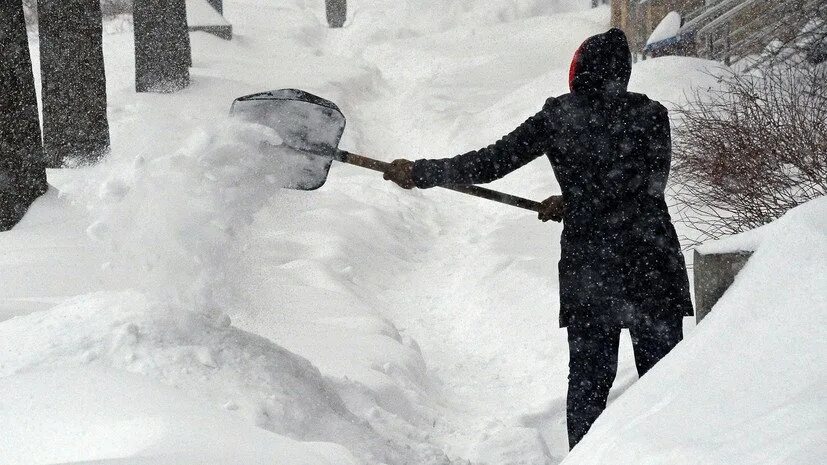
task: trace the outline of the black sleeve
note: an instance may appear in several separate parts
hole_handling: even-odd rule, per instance
[[[654,118],[654,129],[650,138],[647,156],[647,191],[649,195],[658,196],[663,194],[665,190],[670,170],[671,160],[671,137],[670,122],[667,109],[658,103],[658,108]]]
[[[555,102],[553,98],[549,98],[541,111],[524,122],[513,131],[488,147],[446,159],[418,160],[414,162],[413,177],[416,187],[427,188],[444,185],[479,184],[494,181],[523,166],[542,155],[551,137],[550,119],[551,109]]]

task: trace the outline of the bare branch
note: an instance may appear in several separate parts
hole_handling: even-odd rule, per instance
[[[827,67],[785,64],[761,68],[745,74],[730,72],[723,78],[724,86],[718,90],[697,90],[689,97],[689,102],[678,109],[674,149],[674,173],[680,187],[674,194],[681,205],[677,219],[699,234],[697,238],[687,238],[689,243],[751,229],[776,219],[792,208],[811,199],[827,194]]]

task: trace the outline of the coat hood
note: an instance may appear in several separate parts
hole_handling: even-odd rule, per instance
[[[618,94],[626,91],[631,73],[631,54],[625,34],[620,29],[614,28],[602,34],[595,35],[586,39],[576,51],[571,64],[569,76],[569,85],[571,92],[578,93],[605,94]]]

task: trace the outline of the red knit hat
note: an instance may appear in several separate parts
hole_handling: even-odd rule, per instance
[[[625,34],[620,29],[614,28],[604,33],[590,37],[584,41],[574,54],[569,73],[569,87],[572,92],[588,93],[625,90],[631,74],[631,54]]]

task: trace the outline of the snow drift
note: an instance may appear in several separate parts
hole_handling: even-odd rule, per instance
[[[326,443],[300,443],[251,425],[228,412],[207,407],[173,387],[161,386],[148,377],[100,367],[84,366],[35,371],[3,380],[4,389],[0,417],[8,425],[0,442],[0,453],[4,464],[63,463],[153,465],[233,465],[241,463],[269,463],[283,465],[351,465],[359,462],[344,447]]]
[[[366,445],[371,435],[368,427],[353,416],[314,366],[303,359],[258,336],[240,331],[226,324],[216,324],[203,315],[153,302],[134,292],[81,296],[44,313],[37,313],[7,321],[0,328],[0,377],[7,388],[0,414],[5,427],[0,453],[6,463],[29,463],[164,453],[156,442],[171,444],[185,430],[212,427],[209,411],[222,419],[221,408],[232,413],[235,420],[217,420],[266,430],[296,438],[338,439],[346,437]],[[193,453],[198,449],[177,448],[167,453]],[[175,405],[184,402],[167,413],[157,405]],[[44,450],[39,447],[45,437],[52,445]],[[131,391],[138,384],[145,397]],[[127,373],[143,374],[144,382]],[[293,443],[271,434],[273,440]],[[24,379],[35,380],[34,389]],[[86,413],[75,402],[88,406]],[[227,450],[218,456],[231,458]],[[204,417],[193,422],[192,415]]]
[[[425,366],[414,343],[406,345],[397,330],[351,293],[329,269],[330,263],[315,263],[310,250],[319,251],[321,261],[342,256],[340,247],[357,242],[334,234],[310,234],[300,228],[292,240],[286,230],[271,247],[250,251],[291,219],[274,213],[266,224],[254,226],[259,215],[281,199],[281,208],[295,210],[282,186],[293,183],[297,174],[277,153],[281,140],[267,127],[223,118],[213,126],[195,128],[178,149],[168,153],[150,146],[138,146],[109,157],[107,161],[64,183],[62,195],[83,206],[93,221],[87,232],[102,260],[100,277],[107,291],[73,298],[51,309],[7,321],[0,325],[0,378],[16,378],[29,373],[89,366],[141,374],[156,381],[160,390],[172,385],[209,409],[227,409],[251,425],[298,440],[342,443],[363,463],[442,463],[446,458],[437,448],[389,428],[377,433],[364,418],[372,415],[375,423],[398,414],[407,414],[396,428],[404,428],[406,419],[420,419],[396,383],[421,390]],[[309,354],[326,368],[326,378],[308,361],[272,342],[280,341]],[[118,450],[130,457],[152,452],[125,444]],[[259,334],[254,336],[231,325],[231,316]],[[338,393],[344,393],[362,416],[354,415]],[[310,214],[327,203],[316,198],[317,207],[304,210]],[[280,257],[273,262],[261,261],[265,253]],[[342,217],[348,224],[360,225],[356,217]],[[375,252],[378,241],[362,244]],[[331,197],[328,210],[343,200]],[[266,151],[259,150],[263,141],[271,147]],[[35,440],[17,428],[14,433]],[[276,265],[265,274],[259,268]],[[356,236],[361,230],[343,228]]]
[[[21,406],[15,399],[26,394],[12,389],[13,396],[0,405],[0,421],[7,425],[0,453],[5,462],[16,456],[22,464],[43,437],[58,441],[68,441],[76,434],[72,447],[65,451],[51,447],[39,453],[44,457],[100,458],[111,454],[128,457],[157,454],[157,441],[170,445],[179,433],[165,422],[186,426],[194,414],[202,418],[185,428],[195,428],[213,413],[221,418],[228,411],[246,431],[254,426],[293,439],[342,443],[359,458],[359,463],[443,463],[441,453],[425,445],[412,450],[410,441],[398,443],[383,436],[349,410],[331,383],[311,363],[264,338],[232,327],[227,319],[216,319],[162,302],[149,300],[142,294],[131,291],[92,294],[75,298],[50,310],[8,320],[0,326],[0,380],[25,391],[26,378],[47,389],[50,372],[66,373],[67,379],[83,379],[86,372],[103,373],[110,379],[101,386],[89,381],[63,385],[58,396],[42,396],[33,391],[26,401],[28,422],[17,421]],[[171,390],[193,407],[180,419],[171,413],[162,422],[167,426],[156,428],[136,420],[129,433],[111,435],[106,445],[97,444],[107,424],[128,422],[130,415],[157,416],[154,398],[167,399]],[[149,397],[136,407],[107,402],[103,407],[94,405],[95,398],[115,396],[123,398],[134,383],[126,373],[143,374],[142,389]],[[70,404],[77,399],[98,412],[69,431],[57,434],[50,423],[71,424],[82,412],[61,407]],[[190,448],[174,449],[171,453],[189,453]],[[117,383],[120,378],[127,381],[122,387]],[[46,421],[53,414],[58,419]]]

